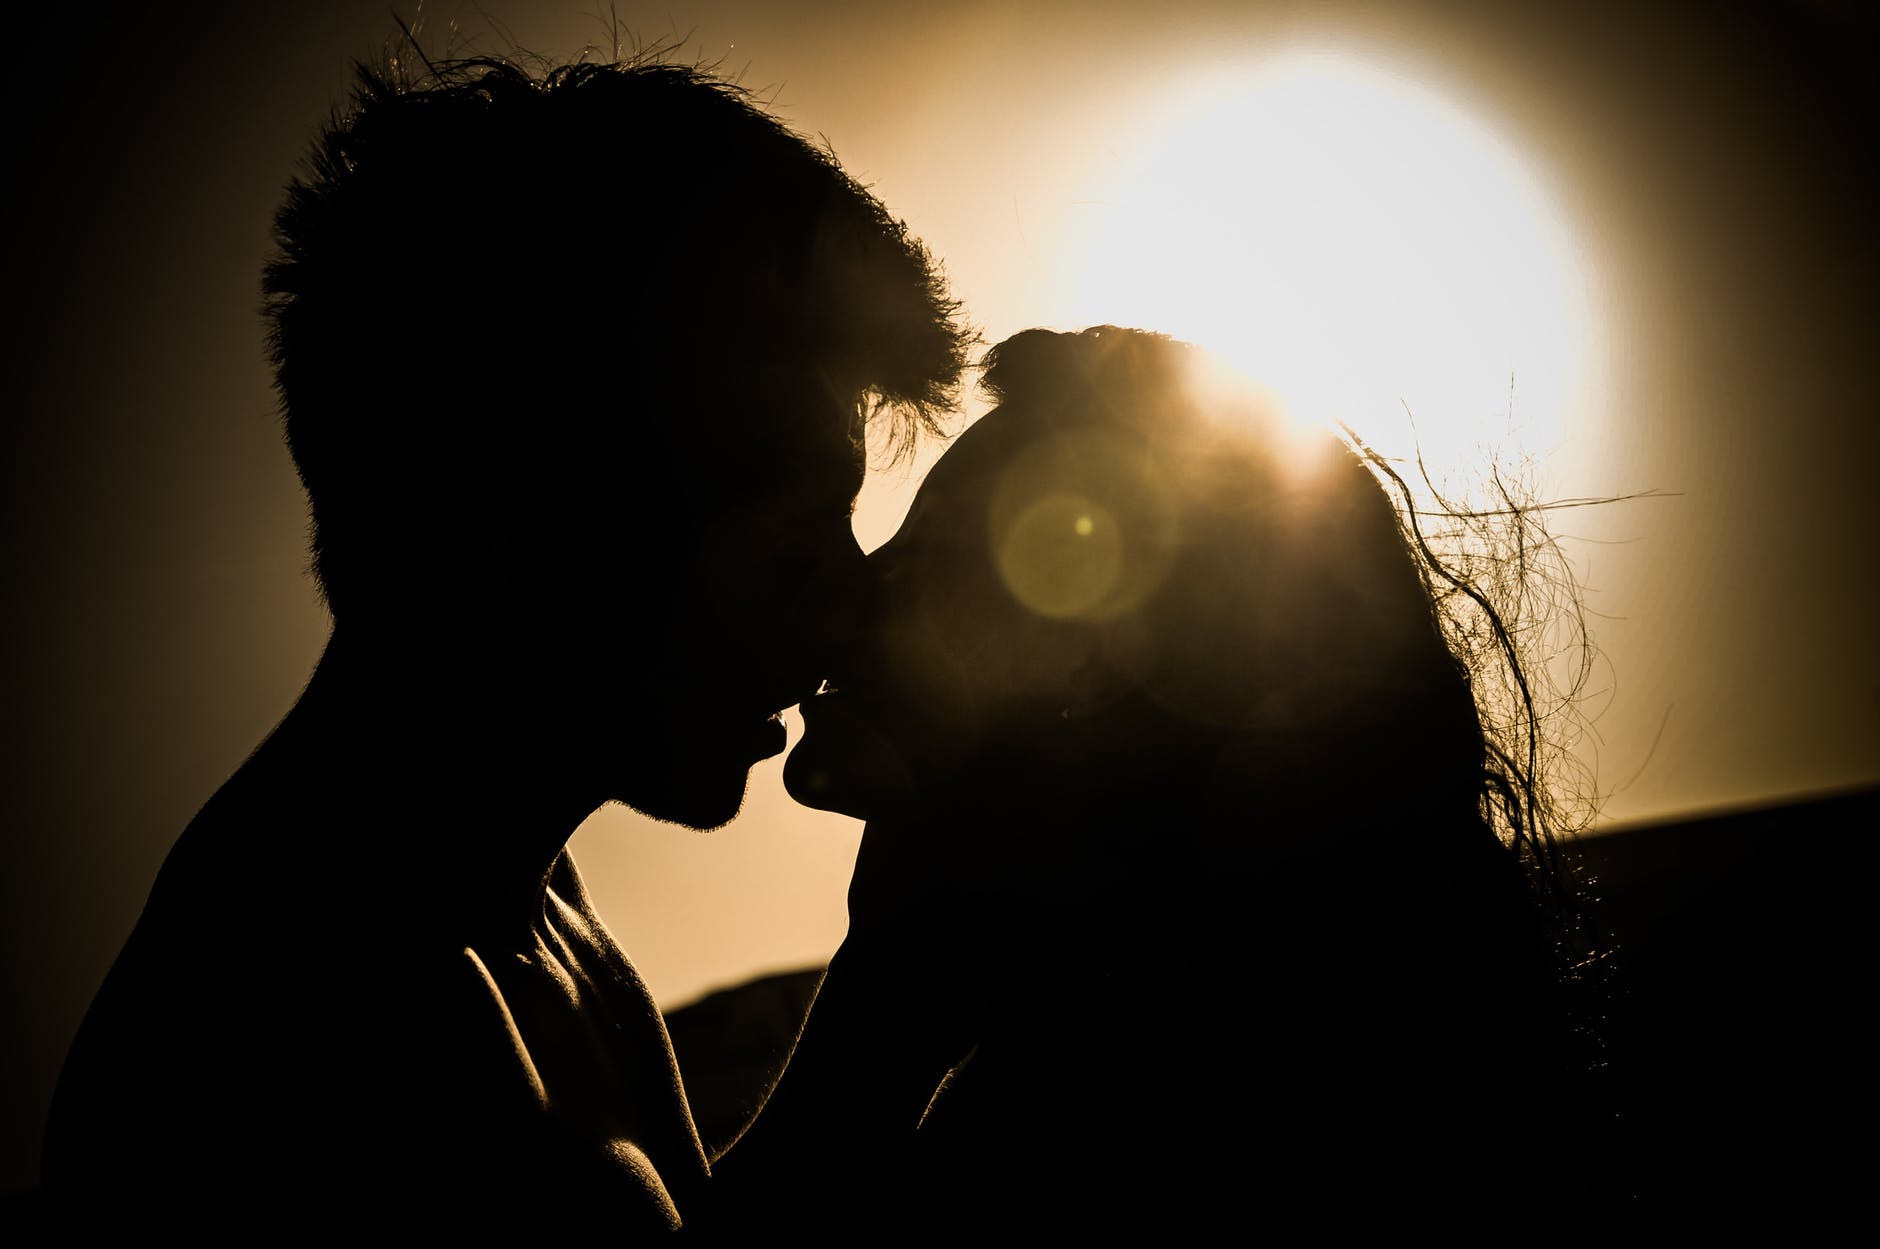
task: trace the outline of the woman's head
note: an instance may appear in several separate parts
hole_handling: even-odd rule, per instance
[[[808,729],[785,774],[799,800],[871,818],[907,798],[960,797],[982,784],[1023,782],[1025,797],[1055,808],[1091,802],[1205,802],[1254,786],[1267,797],[1359,775],[1369,784],[1440,783],[1472,807],[1484,748],[1465,678],[1440,638],[1428,594],[1390,503],[1365,465],[1331,434],[1295,431],[1250,388],[1231,384],[1194,349],[1160,336],[1102,326],[1076,335],[1029,330],[992,349],[984,382],[999,405],[959,437],[926,480],[900,533],[871,557],[881,594],[872,644],[805,713]]]

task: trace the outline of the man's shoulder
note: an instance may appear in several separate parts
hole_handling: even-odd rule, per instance
[[[69,1060],[47,1136],[46,1189],[61,1201],[91,1193],[141,1193],[180,1209],[245,1193],[256,1201],[322,1195],[322,1201],[384,1203],[390,1208],[446,1200],[491,1213],[524,1209],[548,1193],[565,1200],[608,1191],[659,1216],[671,1207],[651,1163],[624,1142],[583,1141],[556,1122],[541,1075],[502,993],[477,950],[423,933],[373,943],[354,941],[280,947],[265,974],[199,971],[178,978],[148,974],[158,966],[189,960],[179,952],[145,948],[95,1007]],[[651,1199],[633,1203],[634,1180],[652,1175]]]

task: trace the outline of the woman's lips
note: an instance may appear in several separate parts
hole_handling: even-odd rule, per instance
[[[816,709],[827,709],[834,706],[858,701],[854,692],[832,680],[825,680],[815,694],[800,705],[806,718]]]

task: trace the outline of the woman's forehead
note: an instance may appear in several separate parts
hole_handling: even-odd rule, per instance
[[[947,449],[927,475],[920,493],[967,491],[979,486],[987,486],[998,469],[1031,440],[1035,433],[1009,405],[1002,405],[989,411],[954,437]]]

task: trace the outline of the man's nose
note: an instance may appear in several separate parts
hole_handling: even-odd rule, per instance
[[[839,665],[866,643],[880,598],[874,575],[859,546],[852,541],[820,563],[804,588],[800,612],[807,642],[824,663]]]

